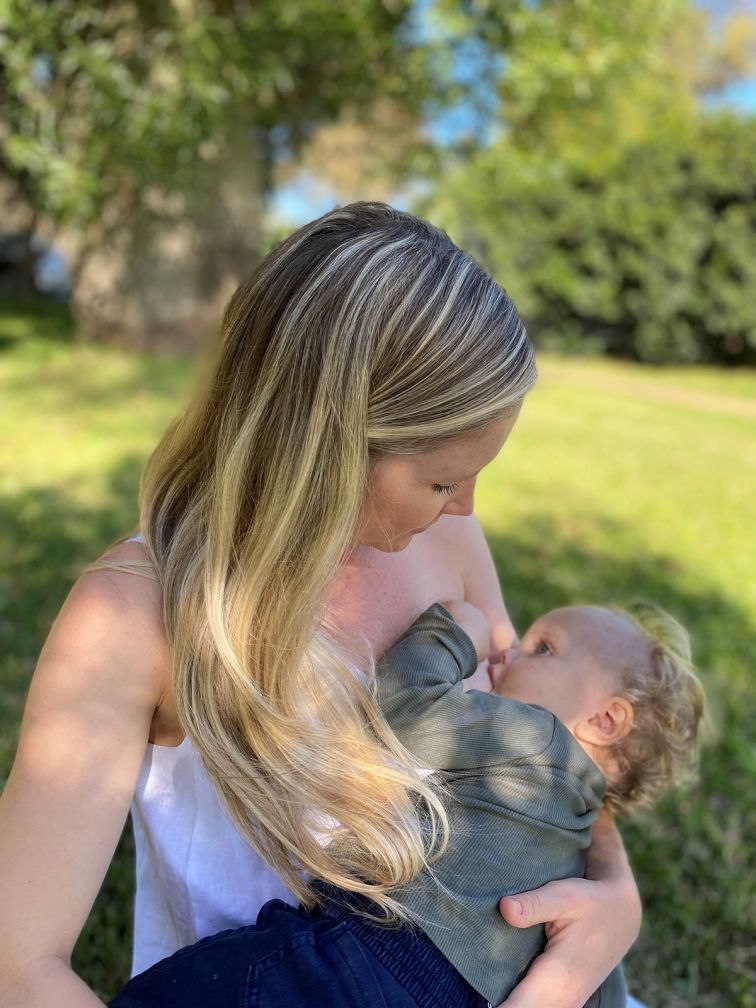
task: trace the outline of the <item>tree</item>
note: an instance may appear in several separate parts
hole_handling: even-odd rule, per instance
[[[369,105],[379,96],[417,110],[427,85],[422,55],[400,32],[410,0],[179,0],[159,5],[136,0],[96,3],[85,0],[6,0],[0,11],[0,165],[22,188],[26,200],[67,236],[74,251],[75,309],[89,334],[124,336],[132,342],[152,344],[161,330],[172,340],[192,326],[217,323],[218,303],[247,272],[259,253],[261,211],[278,152],[295,151],[320,123],[335,119],[344,105]]]

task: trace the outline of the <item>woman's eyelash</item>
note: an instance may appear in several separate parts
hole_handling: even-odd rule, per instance
[[[451,494],[455,492],[458,488],[460,484],[456,483],[454,484],[445,486],[443,485],[433,485],[433,489],[436,494]]]

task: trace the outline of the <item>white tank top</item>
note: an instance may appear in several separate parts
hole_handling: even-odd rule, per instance
[[[148,744],[131,808],[136,850],[136,888],[132,976],[179,949],[222,930],[254,923],[261,905],[273,897],[295,902],[282,880],[244,840],[223,807],[200,756],[187,737],[178,747]]]
[[[222,806],[200,756],[187,737],[177,748],[148,744],[131,808],[136,850],[136,888],[132,976],[173,952],[206,936],[255,922],[260,907],[269,899],[280,898],[292,903],[296,902],[279,877],[244,840]]]

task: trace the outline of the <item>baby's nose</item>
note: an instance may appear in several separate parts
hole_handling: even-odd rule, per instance
[[[513,661],[517,654],[518,650],[517,646],[513,645],[501,652],[501,662],[504,664],[509,664]]]

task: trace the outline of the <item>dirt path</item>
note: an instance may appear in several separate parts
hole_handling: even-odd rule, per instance
[[[542,369],[545,379],[552,380],[562,377],[577,385],[600,389],[608,393],[616,393],[679,405],[715,413],[727,414],[756,420],[756,401],[742,396],[731,396],[690,389],[674,384],[662,384],[604,373],[596,373],[591,369],[583,369],[576,367],[554,367],[547,364]]]

